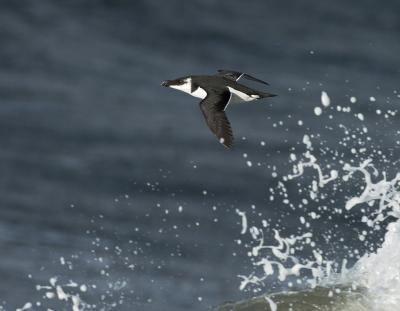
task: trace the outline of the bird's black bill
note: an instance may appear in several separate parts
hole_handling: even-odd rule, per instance
[[[167,87],[171,84],[169,82],[171,81],[165,80],[167,81],[163,81],[161,84],[161,86]]]

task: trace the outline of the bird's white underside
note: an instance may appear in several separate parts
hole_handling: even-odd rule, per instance
[[[185,83],[180,85],[171,85],[170,87],[181,91],[198,98],[204,99],[207,95],[206,91],[200,87],[199,87],[193,92],[191,92],[192,88],[191,78],[187,78],[185,81]]]
[[[190,93],[190,95],[191,95],[198,98],[204,99],[207,95],[206,91],[203,88],[199,87],[195,90],[196,91]]]
[[[260,98],[260,96],[258,95],[249,95],[245,93],[239,91],[228,86],[228,88],[231,94],[235,95],[234,96],[239,98],[240,100],[248,102],[248,101],[252,101]]]

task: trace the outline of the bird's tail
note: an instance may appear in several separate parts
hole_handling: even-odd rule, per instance
[[[258,92],[258,96],[259,94],[261,98],[274,97],[278,95],[274,94],[265,92]]]

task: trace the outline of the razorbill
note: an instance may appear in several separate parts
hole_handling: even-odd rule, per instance
[[[257,91],[237,82],[239,79],[244,78],[257,82],[269,85],[268,83],[244,73],[230,70],[218,70],[218,73],[214,75],[198,75],[188,76],[172,80],[163,81],[161,85],[179,90],[202,99],[200,103],[200,108],[205,118],[207,124],[210,129],[217,137],[222,144],[228,148],[231,148],[233,144],[233,136],[230,124],[225,113],[227,107],[232,101],[249,102],[263,98],[276,96],[276,95],[264,92]]]

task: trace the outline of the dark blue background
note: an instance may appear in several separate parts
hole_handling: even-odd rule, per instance
[[[58,276],[65,284],[69,280],[98,286],[82,296],[85,300],[110,309],[110,304],[122,302],[115,310],[203,310],[220,302],[252,296],[239,292],[237,275],[250,271],[245,251],[234,242],[240,235],[240,219],[235,212],[236,207],[251,214],[251,205],[256,204],[258,213],[282,224],[282,230],[294,227],[302,211],[295,212],[287,209],[279,202],[269,203],[269,188],[277,185],[271,174],[275,165],[279,174],[289,173],[288,156],[293,146],[302,151],[301,139],[306,132],[324,132],[324,126],[313,113],[323,89],[338,102],[348,102],[350,94],[367,103],[369,96],[396,104],[395,90],[399,82],[400,26],[399,1],[217,1],[213,0],[177,1],[148,0],[144,1],[42,1],[0,1],[0,300],[7,310],[14,310],[27,302],[40,300],[44,293],[35,290],[35,284],[47,284],[49,277]],[[209,132],[199,111],[197,99],[160,87],[160,81],[190,74],[210,74],[221,68],[243,70],[271,83],[269,90],[280,95],[268,101],[232,106],[228,112],[236,139],[234,151],[226,151]],[[382,149],[393,150],[392,138],[383,132],[378,134]],[[367,105],[357,108],[367,114],[371,127],[377,122],[374,109]],[[325,131],[324,139],[335,148],[336,131]],[[354,231],[344,229],[340,234],[349,235],[348,243],[352,244]],[[248,168],[242,154],[247,152],[254,165]],[[331,122],[351,122],[350,117],[344,116]],[[60,256],[72,263],[71,267],[60,264]],[[115,288],[115,281],[127,283],[123,289]],[[346,229],[346,218],[337,219]],[[304,126],[299,128],[297,120],[303,120]],[[273,126],[282,120],[284,126]]]

